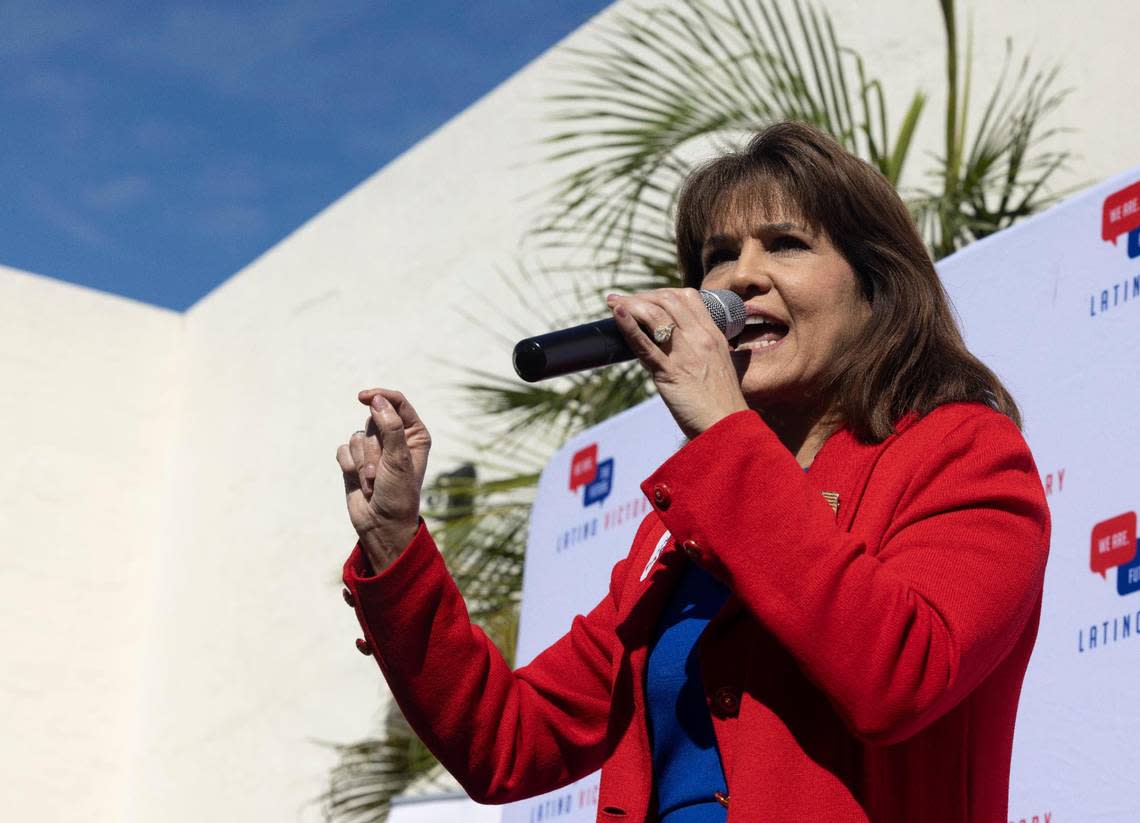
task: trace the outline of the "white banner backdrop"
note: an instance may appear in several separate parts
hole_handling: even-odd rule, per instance
[[[1134,823],[1140,819],[1140,770],[1133,768],[1140,721],[1131,690],[1140,679],[1140,558],[1137,554],[1136,512],[1140,507],[1140,426],[1132,403],[1140,404],[1140,169],[1095,187],[1010,230],[974,244],[938,265],[972,350],[1000,375],[1019,403],[1053,515],[1053,535],[1040,633],[1025,683],[1016,730],[1009,816],[1012,823]],[[540,482],[526,554],[518,659],[524,664],[566,631],[574,614],[587,612],[605,593],[612,564],[625,555],[637,525],[650,508],[637,485],[681,444],[681,435],[662,403],[654,399],[573,439],[548,463]],[[595,774],[559,791],[504,807],[503,823],[594,821],[599,777]]]
[[[502,811],[501,807],[477,804],[464,793],[460,792],[454,795],[436,796],[401,796],[393,799],[387,819],[387,823],[451,823],[461,820],[465,823],[498,823],[501,819]]]
[[[1047,491],[1053,522],[1042,622],[1022,694],[1015,737],[1009,816],[1012,821],[1130,823],[1140,820],[1140,771],[1134,768],[1140,718],[1131,690],[1140,679],[1140,560],[1137,556],[1136,512],[1140,507],[1140,433],[1134,403],[1140,406],[1137,360],[1140,355],[1140,168],[1091,189],[1018,227],[968,247],[939,267],[958,310],[969,347],[1004,380],[1023,410],[1026,434]]]
[[[638,485],[685,441],[664,404],[656,397],[573,438],[548,464],[541,475],[530,527],[524,573],[517,662],[523,665],[567,631],[574,615],[587,612],[607,592],[612,566],[626,555],[638,526],[651,508]],[[503,823],[534,823],[551,820],[570,822],[595,820],[599,777],[596,773],[561,790],[504,807]]]

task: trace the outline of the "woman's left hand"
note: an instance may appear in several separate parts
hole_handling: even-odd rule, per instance
[[[697,289],[662,289],[625,296],[609,295],[606,302],[613,311],[617,326],[642,365],[648,370],[668,408],[687,438],[695,437],[729,414],[748,408],[740,387],[739,376],[730,356],[730,345],[721,331],[717,328]],[[658,344],[644,329],[654,330],[671,327],[672,331],[667,341]]]

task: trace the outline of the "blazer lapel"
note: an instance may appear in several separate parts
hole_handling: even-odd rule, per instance
[[[672,545],[672,537],[659,521],[634,552],[617,617],[617,631],[627,649],[632,650],[647,645],[658,618],[689,560]],[[862,444],[847,427],[843,426],[827,438],[806,475],[809,484],[819,495],[819,503],[831,509],[841,530],[850,530],[872,470],[879,457],[898,434],[893,434],[880,444]],[[743,605],[734,595],[729,597],[709,626],[715,630],[722,628],[726,622],[743,610]],[[896,428],[899,433],[912,423],[915,416],[909,415],[899,421]]]
[[[617,631],[627,649],[634,649],[647,645],[656,622],[681,576],[687,558],[675,550],[671,534],[660,523],[649,534],[640,547],[634,551],[617,616]]]
[[[895,434],[891,434],[880,444],[861,443],[846,426],[840,428],[827,439],[814,460],[806,476],[809,482],[819,493],[835,513],[837,525],[844,531],[850,531],[872,471],[880,456],[901,431],[913,422],[913,417],[909,415],[898,423]]]
[[[871,472],[879,455],[895,435],[880,444],[863,444],[845,427],[841,427],[826,440],[805,476],[810,486],[818,493],[820,505],[827,505],[833,513],[840,530],[849,531]],[[710,624],[709,631],[719,631],[733,618],[744,611],[744,604],[732,594]]]

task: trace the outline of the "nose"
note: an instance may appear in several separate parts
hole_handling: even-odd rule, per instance
[[[740,249],[738,257],[733,267],[729,287],[735,292],[745,299],[754,295],[767,293],[773,286],[769,265],[768,255],[762,243],[754,238],[746,238]]]

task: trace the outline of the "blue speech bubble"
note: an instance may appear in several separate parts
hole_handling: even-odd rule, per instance
[[[597,464],[595,479],[585,486],[584,497],[584,506],[589,506],[595,503],[603,503],[612,492],[614,459],[611,457]]]
[[[1118,594],[1122,596],[1140,591],[1140,540],[1138,540],[1138,550],[1136,556],[1129,562],[1118,566],[1117,587]]]

